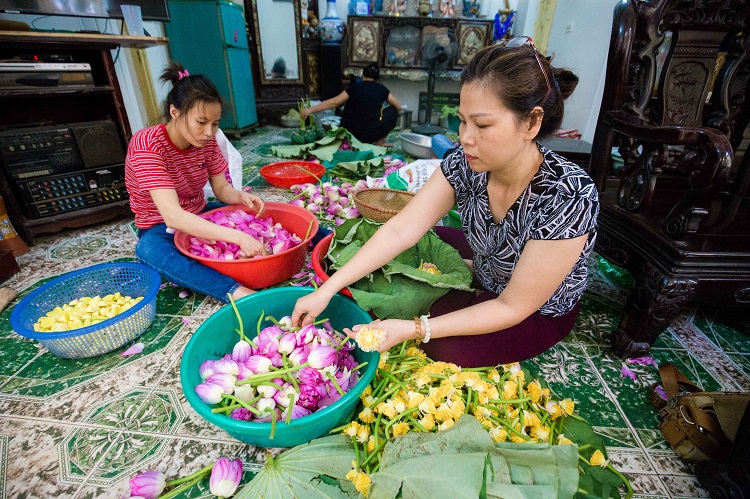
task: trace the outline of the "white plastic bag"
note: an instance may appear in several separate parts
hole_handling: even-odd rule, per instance
[[[404,190],[415,193],[424,185],[436,169],[440,167],[441,160],[437,159],[419,159],[400,168],[386,177],[386,187],[393,189]]]
[[[231,180],[231,184],[235,189],[242,190],[242,158],[239,152],[230,142],[221,129],[217,130],[216,139],[222,154],[228,162],[228,169]],[[203,190],[206,198],[216,198],[209,182],[207,182]]]

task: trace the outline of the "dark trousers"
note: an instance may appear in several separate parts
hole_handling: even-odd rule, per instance
[[[479,367],[510,363],[525,360],[541,354],[565,338],[573,328],[578,316],[580,304],[576,304],[574,308],[566,314],[558,317],[546,316],[536,312],[514,326],[487,334],[466,336],[453,336],[442,338],[435,338],[421,347],[431,359],[452,362],[463,367]],[[434,303],[430,311],[430,317],[436,317],[483,302],[494,299],[499,295],[486,290],[477,295],[472,292],[452,290]],[[473,253],[461,229],[446,227],[436,227],[436,232],[441,239],[457,249],[464,259],[473,259]]]
[[[398,117],[398,113],[395,107],[388,105],[382,111],[382,119],[373,123],[369,123],[365,126],[362,124],[352,124],[348,127],[342,123],[342,125],[354,135],[360,141],[366,143],[374,143],[381,139],[385,138],[395,127]]]

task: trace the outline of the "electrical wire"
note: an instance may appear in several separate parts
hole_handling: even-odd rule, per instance
[[[121,45],[118,44],[117,52],[114,60],[113,63],[114,64],[116,63],[119,57],[121,49]],[[124,31],[124,19],[121,23],[120,35],[123,35]]]
[[[43,29],[36,26],[35,27],[35,22],[42,19],[49,17],[52,17],[49,15],[43,15],[45,16],[38,17],[32,20],[31,23],[31,27],[38,30]]]

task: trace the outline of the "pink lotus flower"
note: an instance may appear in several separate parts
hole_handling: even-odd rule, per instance
[[[226,373],[216,373],[207,378],[205,382],[221,386],[224,394],[232,394],[234,391],[236,380],[236,376]]]
[[[251,421],[253,416],[251,412],[247,409],[243,408],[233,409],[230,415],[233,419],[248,421]]]
[[[236,343],[234,347],[231,355],[231,359],[238,363],[242,363],[246,361],[253,353],[252,347],[247,341],[241,340]]]
[[[323,381],[323,377],[318,370],[310,367],[305,367],[300,370],[298,376],[301,383],[305,385],[311,385],[315,386],[321,384]]]
[[[161,495],[162,492],[166,486],[166,478],[164,474],[160,472],[146,472],[137,475],[130,480],[129,484],[130,486],[131,496],[140,496],[146,499],[154,499]]]
[[[208,404],[215,404],[221,401],[224,391],[222,386],[213,383],[203,382],[196,386],[195,391],[201,400]]]
[[[298,347],[291,352],[288,357],[291,362],[293,366],[298,366],[307,362],[310,349],[306,346]]]
[[[273,364],[269,358],[262,355],[254,355],[249,357],[245,363],[245,364],[254,374],[266,373],[270,371],[270,366]]]
[[[240,483],[242,476],[242,463],[240,459],[230,460],[226,458],[219,458],[216,462],[212,470],[210,481],[210,492],[214,495],[220,498],[224,498],[231,497],[236,491]]]
[[[227,355],[223,358],[216,361],[214,361],[213,369],[215,373],[222,373],[231,374],[235,376],[239,374],[240,370],[238,364]]]
[[[202,362],[199,368],[199,373],[202,380],[204,380],[215,373],[213,366],[215,362],[212,360],[207,360]]]
[[[309,366],[317,369],[323,369],[332,365],[337,359],[337,350],[327,346],[319,346],[311,351],[308,357]]]
[[[318,405],[321,395],[315,385],[300,385],[300,395],[297,404],[311,411],[314,411],[318,409]]]
[[[291,414],[290,419],[292,420],[300,418],[305,416],[311,414],[311,411],[299,405],[293,405],[291,408]],[[281,419],[286,420],[287,414],[290,409],[288,406],[281,414]]]

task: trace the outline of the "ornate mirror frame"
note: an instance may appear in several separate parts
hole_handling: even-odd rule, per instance
[[[295,38],[292,42],[296,45],[297,59],[297,78],[266,78],[265,67],[263,56],[263,42],[261,36],[259,21],[258,0],[252,0],[244,4],[250,4],[253,10],[252,17],[254,26],[255,44],[257,48],[258,73],[258,85],[300,85],[304,84],[303,75],[304,66],[302,56],[301,40],[302,40],[300,11],[301,7],[300,0],[287,0],[293,5],[294,17]],[[285,1],[283,0],[272,0],[275,1]]]

